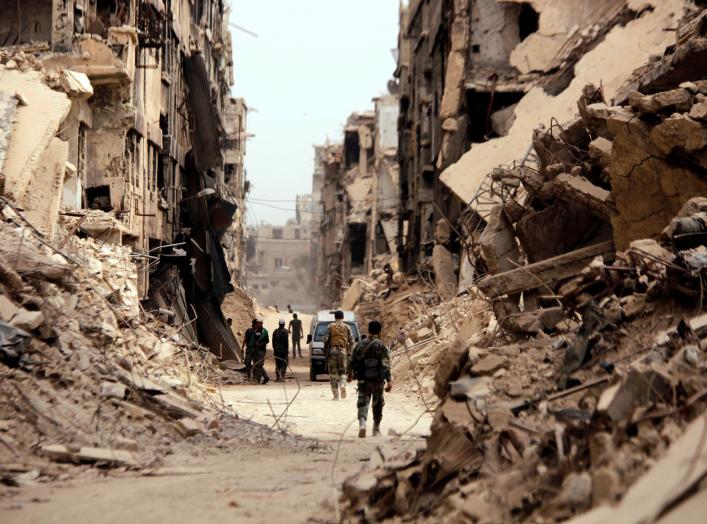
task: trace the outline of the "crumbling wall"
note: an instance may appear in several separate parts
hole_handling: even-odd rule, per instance
[[[634,107],[639,106],[637,111],[615,111],[607,121],[608,132],[613,136],[610,167],[611,179],[611,190],[618,212],[612,219],[615,241],[618,249],[626,249],[632,240],[643,238],[657,238],[686,201],[693,197],[707,195],[707,179],[705,175],[707,164],[707,119],[698,112],[705,106],[707,87],[703,82],[702,93],[697,89],[695,94],[681,88],[654,96],[643,97],[636,93],[633,99]],[[650,122],[657,115],[645,112],[646,121],[640,117],[652,100],[659,109],[660,101],[670,98],[682,100],[679,108],[672,104],[659,110],[668,113],[682,109],[683,113],[663,114],[658,117],[661,123]],[[694,106],[690,101],[698,101]]]
[[[0,0],[0,9],[0,46],[18,45],[33,42],[41,42],[52,43],[52,27],[53,0],[34,0],[30,2],[18,2],[14,0]]]
[[[528,138],[536,126],[546,120],[546,115],[553,114],[558,121],[563,122],[570,120],[576,109],[576,102],[586,84],[598,81],[596,77],[598,71],[605,94],[609,99],[615,95],[634,70],[648,61],[651,55],[661,55],[667,47],[675,42],[675,33],[666,29],[676,24],[682,13],[684,2],[680,0],[650,1],[652,8],[626,24],[614,26],[602,40],[579,60],[574,67],[574,77],[569,86],[556,96],[548,95],[542,87],[534,87],[520,100],[515,110],[516,119],[507,136],[493,139],[473,147],[457,162],[446,169],[439,178],[466,203],[473,200],[486,177],[499,163],[508,164],[523,158],[529,145]],[[594,16],[597,22],[601,19],[599,10]],[[583,8],[592,9],[595,4],[591,2]]]

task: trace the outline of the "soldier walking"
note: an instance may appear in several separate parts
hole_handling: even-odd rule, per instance
[[[293,357],[294,360],[297,356],[296,350],[299,352],[299,357],[302,358],[301,344],[302,334],[302,321],[298,317],[297,313],[293,313],[293,318],[290,322],[288,327],[292,337]]]
[[[266,355],[267,345],[270,342],[268,330],[263,327],[263,320],[259,318],[253,331],[254,347],[254,361],[253,378],[260,384],[266,384],[270,379],[264,367]]]
[[[382,328],[381,323],[375,320],[369,323],[368,330],[368,337],[356,345],[351,356],[347,381],[351,382],[355,378],[358,382],[358,393],[357,406],[359,425],[359,438],[366,438],[366,424],[369,406],[372,401],[373,422],[373,436],[379,436],[384,404],[384,392],[390,392],[392,388],[392,378],[390,370],[390,355],[389,350],[379,338]]]
[[[273,332],[272,343],[276,364],[276,382],[284,382],[288,365],[289,353],[288,341],[289,335],[288,330],[285,329],[285,320],[282,318],[279,322],[279,328]]]
[[[324,344],[325,354],[327,358],[328,370],[333,396],[333,400],[338,400],[341,394],[341,398],[346,398],[346,363],[349,355],[354,344],[353,336],[350,329],[343,321],[344,315],[342,311],[338,310],[335,313],[335,322],[328,326],[324,339]]]
[[[242,369],[247,375],[248,379],[252,378],[253,364],[255,345],[254,333],[257,323],[257,319],[253,319],[250,327],[245,332],[242,346],[245,351],[244,360],[244,368]]]

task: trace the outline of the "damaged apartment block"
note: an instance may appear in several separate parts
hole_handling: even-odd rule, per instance
[[[505,190],[486,176],[500,163],[516,161],[531,164],[535,160],[526,137],[548,109],[543,106],[544,98],[571,92],[578,96],[576,75],[583,71],[582,58],[620,27],[636,17],[654,10],[650,5],[637,12],[624,0],[602,0],[594,3],[577,0],[480,0],[476,1],[416,0],[401,9],[397,78],[399,83],[401,116],[399,131],[400,189],[401,199],[399,212],[401,263],[406,271],[433,254],[435,225],[441,218],[455,226],[447,247],[455,257],[463,258],[458,232],[475,230],[480,216],[474,212],[479,207],[483,219],[492,208],[496,193]],[[470,149],[477,160],[474,164],[457,163]],[[624,65],[629,71],[641,64],[637,56]],[[667,5],[657,10],[665,12]]]
[[[314,246],[321,277],[319,284],[320,302],[323,307],[330,307],[341,302],[344,289],[350,284],[353,276],[367,274],[374,268],[390,263],[397,267],[397,250],[398,224],[396,217],[398,197],[397,132],[399,98],[390,94],[374,99],[375,111],[368,113],[352,113],[344,130],[343,144],[330,144],[316,147],[314,183],[315,189],[320,183],[319,202],[322,215]]]
[[[167,311],[175,324],[181,324],[219,357],[233,359],[241,352],[219,306],[244,272],[243,210],[246,185],[243,166],[247,106],[243,101],[230,98],[233,70],[227,4],[220,0],[190,2],[175,10],[161,0],[39,0],[28,4],[0,1],[3,14],[0,24],[0,58],[3,80],[0,86],[0,117],[3,121],[0,154],[4,193],[49,240],[58,220],[76,220],[76,232],[104,241],[131,246],[138,269],[138,293],[151,310]]]

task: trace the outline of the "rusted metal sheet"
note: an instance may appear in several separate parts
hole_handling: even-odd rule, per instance
[[[198,171],[204,172],[210,169],[217,169],[222,167],[223,160],[220,141],[219,124],[213,105],[211,97],[211,88],[205,63],[203,57],[199,52],[183,59],[184,76],[188,86],[188,94],[187,101],[192,123],[192,140],[195,159],[195,166]]]
[[[219,305],[212,299],[206,299],[199,297],[195,300],[194,305],[197,315],[197,325],[203,340],[204,340],[213,354],[222,360],[233,360],[242,361],[242,354],[241,349],[231,329],[227,324]]]

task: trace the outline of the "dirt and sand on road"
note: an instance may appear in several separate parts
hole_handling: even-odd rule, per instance
[[[206,449],[199,457],[178,451],[166,457],[156,476],[145,476],[138,472],[120,473],[108,470],[101,479],[67,481],[24,488],[17,496],[0,501],[0,522],[13,524],[83,522],[120,523],[124,522],[189,523],[222,522],[226,519],[239,522],[333,522],[337,520],[338,490],[344,480],[364,467],[372,467],[388,456],[422,447],[431,420],[419,401],[395,391],[387,395],[381,437],[357,439],[355,385],[349,385],[347,399],[333,401],[330,386],[325,375],[314,384],[308,381],[308,355],[305,348],[304,358],[292,360],[286,383],[234,386],[222,390],[223,399],[241,418],[260,424],[248,439],[235,441],[230,449]],[[266,313],[266,326],[271,330],[282,314]],[[274,360],[269,350],[266,370],[274,377]],[[265,441],[258,438],[258,433],[275,432],[276,438]],[[303,323],[307,332],[311,318],[304,316]],[[285,437],[284,430],[297,438]]]

